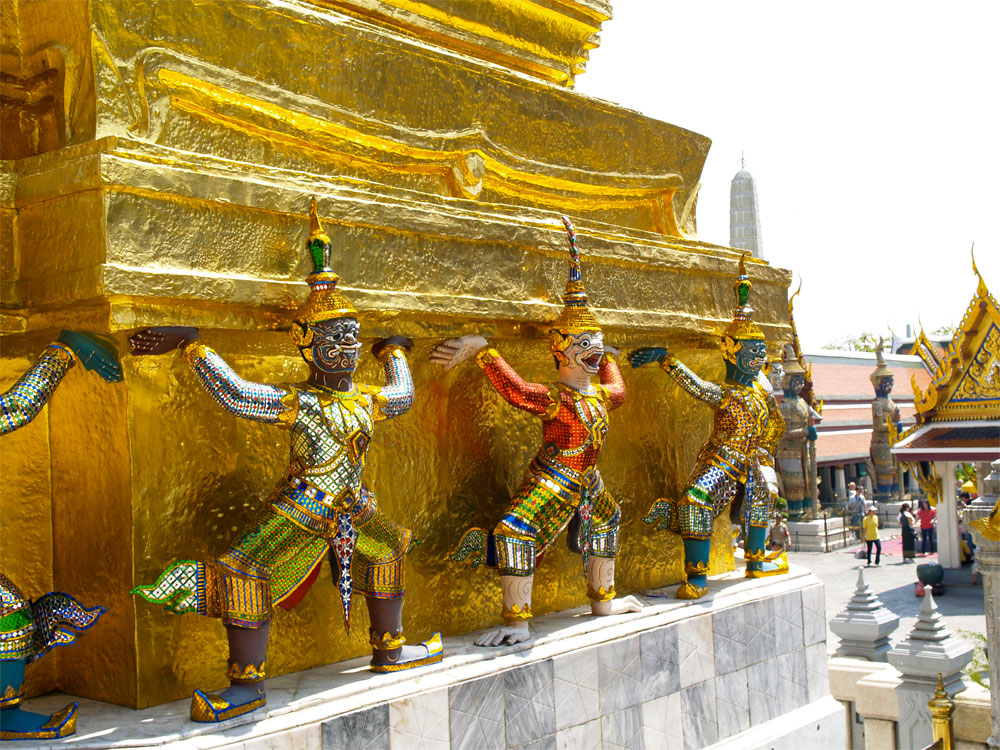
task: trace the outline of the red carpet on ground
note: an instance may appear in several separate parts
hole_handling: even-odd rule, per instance
[[[902,540],[900,536],[888,539],[882,539],[882,556],[902,557]],[[922,555],[919,544],[918,543],[916,560],[921,561],[926,561],[928,562],[937,560],[937,553],[933,553],[928,555]],[[843,550],[849,554],[854,554],[859,548],[864,549],[865,545],[862,543],[854,543]],[[873,557],[876,551],[873,549]]]

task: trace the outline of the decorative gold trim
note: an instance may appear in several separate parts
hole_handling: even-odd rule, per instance
[[[707,562],[701,561],[696,562],[686,561],[684,569],[687,575],[707,575],[709,571],[709,566]]]
[[[754,551],[746,550],[744,554],[744,558],[746,562],[764,562],[767,558],[767,553],[763,548],[758,551]]]
[[[499,351],[489,346],[485,346],[477,354],[475,358],[478,365],[483,368],[492,363],[496,359],[500,357]]]
[[[241,669],[239,665],[233,662],[229,663],[227,668],[226,675],[230,681],[239,684],[252,684],[260,682],[265,679],[265,663],[263,660],[260,665],[256,666],[251,663]]]
[[[593,601],[600,602],[611,601],[618,595],[613,587],[609,590],[602,585],[595,591],[592,586],[588,585],[587,596]]]
[[[20,704],[24,697],[24,688],[23,682],[16,688],[12,685],[8,685],[6,689],[0,697],[0,709],[14,708]]]
[[[530,604],[525,604],[522,609],[518,604],[514,604],[510,609],[503,607],[502,616],[505,621],[512,621],[525,620],[529,619],[533,616],[530,608]]]
[[[184,343],[181,347],[181,355],[190,367],[194,367],[197,359],[202,359],[206,358],[207,354],[210,349],[204,344],[200,338],[196,338]]]
[[[689,581],[685,581],[679,588],[677,594],[677,599],[690,600],[694,600],[703,597],[707,592],[707,587],[701,587],[694,584]]]
[[[384,364],[389,361],[390,358],[405,358],[405,350],[400,345],[390,345],[383,348],[376,357],[376,359],[380,364]]]
[[[386,632],[380,637],[374,629],[369,629],[369,643],[374,650],[388,651],[398,649],[406,643],[406,639],[402,635],[402,630],[394,635]]]

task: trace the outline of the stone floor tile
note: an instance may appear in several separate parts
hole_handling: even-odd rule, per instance
[[[596,647],[575,653],[563,655],[553,659],[554,699],[556,731],[566,728],[587,723],[600,717],[600,707],[598,685],[598,671],[599,667],[598,652]]]
[[[603,717],[640,703],[642,699],[640,682],[641,666],[639,637],[632,637],[600,646],[598,650],[599,667],[598,673],[600,712]]]
[[[450,724],[451,750],[505,750],[505,717],[503,676],[498,674],[449,687],[448,693],[450,712],[449,720]]]
[[[669,694],[678,692],[680,688],[678,635],[676,625],[668,625],[641,634],[640,638],[642,698],[644,702],[660,698]]]
[[[554,739],[556,724],[554,705],[553,662],[549,660],[508,670],[503,673],[503,687],[504,691],[506,739],[508,747],[513,748],[550,736]]]
[[[677,626],[678,639],[680,688],[686,688],[714,677],[715,672],[713,639],[712,615],[704,615],[679,622]]]

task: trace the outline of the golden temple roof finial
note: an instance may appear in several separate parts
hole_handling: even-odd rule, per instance
[[[800,274],[800,280],[799,285],[797,289],[791,296],[788,301],[788,310],[790,317],[793,313],[793,301],[796,296],[801,292],[802,284],[802,279]]]
[[[989,294],[988,289],[982,275],[979,271],[975,261],[974,250],[974,243],[973,241],[970,253],[971,253],[972,265],[973,271],[978,278],[978,283],[977,290],[980,295],[985,297]]]

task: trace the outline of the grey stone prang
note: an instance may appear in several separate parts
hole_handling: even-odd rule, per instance
[[[925,593],[918,618],[909,636],[889,651],[888,662],[902,673],[903,682],[930,686],[932,690],[940,673],[945,691],[952,696],[968,687],[963,679],[963,670],[973,657],[973,646],[947,628],[929,589],[925,589]]]
[[[873,661],[886,661],[890,648],[888,636],[898,627],[900,618],[889,610],[885,606],[872,591],[865,579],[863,570],[859,570],[858,580],[856,589],[846,608],[830,620],[830,628],[842,641],[836,652],[837,657],[854,657],[863,658]]]

